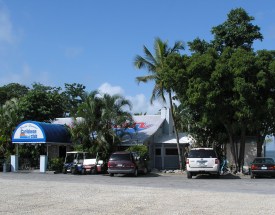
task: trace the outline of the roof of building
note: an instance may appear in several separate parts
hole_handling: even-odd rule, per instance
[[[156,132],[161,126],[165,119],[161,118],[161,116],[159,115],[140,115],[138,116],[133,116],[133,118],[135,122],[135,127],[133,128],[121,129],[122,133],[122,142],[121,145],[142,144],[149,138],[156,133]],[[123,137],[125,137],[127,138],[123,138]]]
[[[155,140],[156,143],[174,144],[176,144],[177,143],[176,136],[177,135],[173,134],[171,135],[166,135],[158,136]],[[182,144],[188,144],[192,145],[192,142],[193,144],[195,140],[194,139],[191,135],[189,135],[186,133],[179,133],[179,143]]]
[[[115,131],[122,139],[121,145],[130,146],[128,145],[138,144],[142,144],[157,131],[164,121],[165,119],[161,117],[161,115],[137,115],[133,116],[133,121],[134,119],[135,123],[134,127],[124,128],[120,128],[118,127],[114,128]],[[65,124],[70,127],[73,127],[75,122],[73,118],[57,118],[56,120],[51,123],[56,124]],[[83,120],[83,118],[78,118],[77,117],[76,122]]]

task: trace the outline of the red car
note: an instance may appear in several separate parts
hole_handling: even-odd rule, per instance
[[[110,176],[114,176],[114,174],[132,174],[133,176],[137,176],[139,172],[142,172],[143,174],[147,174],[148,170],[146,159],[142,158],[138,154],[134,152],[120,151],[121,152],[116,152],[111,155],[109,160],[108,163],[108,172]]]

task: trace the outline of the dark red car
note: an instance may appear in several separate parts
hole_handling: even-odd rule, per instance
[[[137,176],[139,172],[142,172],[143,174],[147,174],[148,170],[146,159],[140,157],[137,153],[133,152],[124,151],[120,151],[112,154],[108,162],[108,172],[110,176],[114,176],[114,174],[132,174],[133,176]]]
[[[251,164],[251,178],[255,178],[259,176],[268,176],[275,177],[275,163],[273,159],[272,158],[262,157],[258,157],[254,159],[254,160]]]

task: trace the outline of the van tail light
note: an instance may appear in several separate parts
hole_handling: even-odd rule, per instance
[[[215,159],[215,164],[219,164],[219,160],[217,159]]]
[[[109,161],[108,163],[108,168],[113,166],[111,164]]]
[[[253,163],[251,166],[251,170],[253,170],[257,169],[255,165]]]
[[[186,159],[186,164],[189,164],[189,159]]]

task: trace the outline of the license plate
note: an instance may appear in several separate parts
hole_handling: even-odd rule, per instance
[[[118,167],[122,167],[122,164],[117,164]]]
[[[268,168],[266,167],[261,167],[262,170],[266,170]]]
[[[206,162],[208,161],[196,161],[198,162],[198,166],[202,167],[206,166]]]

